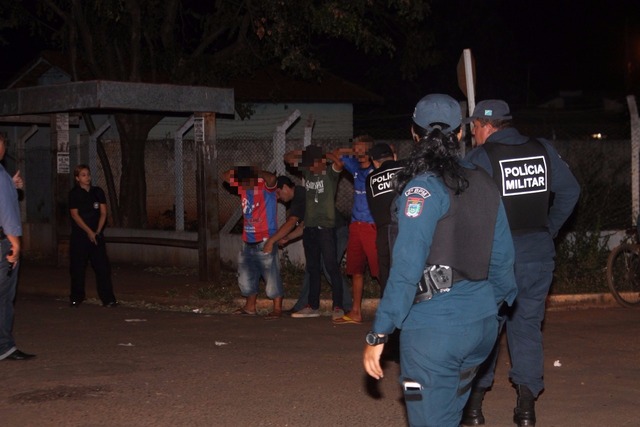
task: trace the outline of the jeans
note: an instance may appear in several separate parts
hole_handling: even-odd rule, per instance
[[[11,266],[6,257],[11,248],[10,240],[4,239],[0,241],[0,253],[1,257],[0,262],[0,360],[4,359],[12,353],[16,348],[12,332],[14,317],[14,299],[15,299],[19,265],[16,265],[9,276],[9,270]]]
[[[303,231],[303,243],[306,261],[306,270],[309,274],[309,293],[308,304],[314,309],[318,309],[320,300],[320,277],[322,269],[321,261],[324,260],[324,265],[329,275],[332,290],[333,308],[343,308],[343,283],[342,278],[337,260],[337,253],[335,228],[313,227],[305,227]]]
[[[343,258],[347,245],[348,237],[348,226],[344,226],[336,228],[336,257],[339,266]],[[299,297],[292,309],[294,312],[303,309],[308,303],[310,280],[310,276],[307,270],[305,269],[304,281],[300,291]],[[351,310],[352,300],[351,291],[343,277],[343,309],[347,312]],[[331,285],[331,279],[323,260],[321,260],[322,268],[325,276]]]
[[[258,294],[260,278],[264,278],[267,297],[271,299],[282,297],[284,295],[282,282],[280,274],[278,251],[275,250],[268,254],[263,252],[264,242],[260,242],[256,244],[243,243],[242,249],[238,256],[238,281],[242,296],[246,297]]]

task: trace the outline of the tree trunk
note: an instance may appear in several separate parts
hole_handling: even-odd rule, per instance
[[[108,197],[109,201],[108,205],[112,223],[116,227],[122,227],[122,222],[120,216],[119,204],[116,192],[115,183],[111,166],[102,142],[101,137],[99,137],[96,142],[97,146],[97,152],[100,162],[101,162],[106,184]],[[85,123],[90,134],[94,133],[96,129],[92,116],[88,113],[82,113],[82,116]]]
[[[146,228],[147,224],[145,162],[145,148],[149,131],[159,122],[162,116],[158,115],[131,113],[114,114],[120,136],[121,158],[120,205],[120,217],[122,221],[122,226],[128,228]]]

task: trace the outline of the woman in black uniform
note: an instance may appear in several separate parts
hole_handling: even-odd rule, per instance
[[[78,307],[85,298],[85,273],[87,261],[90,261],[96,277],[98,295],[104,307],[114,307],[118,304],[113,292],[110,265],[107,255],[103,232],[106,223],[107,213],[106,197],[102,188],[91,185],[91,173],[89,167],[84,164],[78,164],[74,170],[76,184],[69,194],[69,205],[72,227],[70,241],[70,266],[71,282],[70,303],[71,307]]]

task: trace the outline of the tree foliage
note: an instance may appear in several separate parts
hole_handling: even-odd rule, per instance
[[[277,63],[284,70],[301,78],[316,78],[322,66],[320,58],[326,58],[335,43],[345,43],[366,54],[397,59],[400,75],[411,78],[434,60],[432,49],[433,39],[424,23],[430,12],[429,2],[424,0],[298,0],[92,0],[22,0],[13,3],[12,12],[20,12],[23,25],[29,25],[41,40],[49,40],[52,45],[67,54],[73,80],[100,79],[122,81],[223,86],[236,76],[249,74],[263,65]],[[140,114],[119,114],[116,118],[121,138],[123,164],[121,181],[120,208],[125,226],[144,227],[146,219],[144,184],[144,145],[148,132],[158,121],[160,117]]]

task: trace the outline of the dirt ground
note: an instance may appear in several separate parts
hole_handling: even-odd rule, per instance
[[[392,359],[386,362],[386,377],[378,382],[367,379],[361,365],[362,340],[371,323],[333,326],[329,317],[267,321],[259,317],[240,317],[227,314],[204,314],[187,310],[180,312],[139,307],[134,301],[164,297],[168,296],[162,285],[179,293],[195,284],[188,278],[155,278],[147,274],[121,273],[116,290],[124,305],[111,310],[92,303],[73,310],[66,303],[66,270],[23,267],[16,307],[15,337],[21,350],[39,355],[31,361],[0,361],[0,424],[6,426],[406,426],[406,417],[397,380],[400,368]],[[640,378],[640,311],[609,307],[550,311],[545,326],[546,389],[537,404],[538,426],[639,426]],[[499,363],[496,383],[484,402],[488,426],[513,426],[511,418],[516,395],[507,380],[508,358],[504,350]]]

